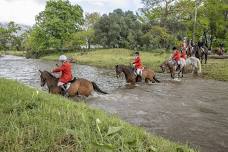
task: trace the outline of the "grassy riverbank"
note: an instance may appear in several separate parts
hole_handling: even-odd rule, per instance
[[[228,59],[209,59],[207,64],[205,65],[204,63],[202,66],[203,77],[206,78],[218,80],[224,81],[228,81]]]
[[[26,52],[24,51],[0,51],[0,55],[8,55],[21,56],[25,56],[26,54]]]
[[[105,68],[114,68],[115,65],[120,64],[124,64],[128,65],[133,62],[133,51],[126,49],[100,49],[98,50],[89,52],[81,53],[66,53],[66,55],[73,58],[77,60],[79,64],[93,65],[94,66]],[[140,52],[142,57],[143,63],[144,65],[153,69],[157,71],[160,70],[159,66],[164,60],[168,58],[169,54],[165,53],[154,53],[144,52]],[[47,60],[57,60],[60,54],[54,54],[48,56],[42,57],[42,59]]]
[[[141,152],[145,151],[168,152],[175,152],[179,150],[185,152],[194,152],[186,146],[182,146],[149,134],[142,129],[130,125],[120,120],[116,117],[105,113],[99,110],[90,109],[83,103],[76,103],[59,96],[50,95],[44,92],[40,92],[11,80],[0,79],[0,101],[0,151],[66,151],[89,152],[95,151],[99,152],[110,151],[132,151]]]
[[[117,64],[124,64],[128,65],[132,62],[133,58],[133,51],[132,51],[125,49],[102,49],[98,50],[84,53],[66,53],[66,55],[73,58],[77,60],[79,64],[84,64],[91,65],[99,67],[108,68],[113,68]],[[228,59],[209,59],[207,65],[202,65],[203,77],[206,78],[213,79],[217,80],[228,81]],[[144,65],[153,69],[157,72],[161,71],[159,67],[162,62],[167,59],[170,55],[169,53],[159,53],[141,52],[142,60]],[[60,54],[53,54],[48,56],[42,57],[42,59],[49,60],[57,60]]]

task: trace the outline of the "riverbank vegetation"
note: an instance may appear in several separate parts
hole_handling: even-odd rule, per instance
[[[98,50],[87,52],[66,53],[66,54],[69,58],[73,58],[76,62],[78,64],[83,64],[95,66],[103,68],[114,68],[115,65],[119,64],[132,65],[133,59],[133,51],[126,49],[98,49]],[[157,50],[157,52],[156,53],[146,52],[140,52],[142,57],[143,63],[144,65],[153,69],[157,71],[159,71],[160,64],[166,60],[169,56],[171,54],[164,52],[166,51]],[[58,54],[54,54],[47,56],[42,57],[41,59],[48,60],[52,60],[57,61],[58,58],[61,53],[56,53]]]
[[[84,152],[95,151],[99,152],[108,151],[153,151],[174,152],[178,151],[189,152],[195,151],[190,149],[186,146],[182,146],[149,134],[142,129],[130,125],[122,121],[116,117],[105,113],[102,111],[89,108],[83,103],[78,103],[71,101],[59,96],[51,95],[47,93],[33,89],[18,83],[14,81],[0,78],[0,101],[0,151],[71,151]]]
[[[208,64],[203,64],[202,68],[203,76],[204,78],[215,79],[215,80],[228,81],[228,59],[209,59],[208,62]]]

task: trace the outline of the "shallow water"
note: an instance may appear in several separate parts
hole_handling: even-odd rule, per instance
[[[117,115],[123,119],[131,123],[145,128],[154,134],[182,143],[188,143],[193,147],[195,147],[204,152],[224,152],[228,151],[228,96],[227,92],[228,88],[228,83],[224,82],[194,78],[190,75],[179,81],[170,80],[169,75],[162,74],[157,77],[163,82],[149,85],[139,84],[133,88],[129,88],[129,86],[125,85],[124,79],[116,79],[113,70],[100,69],[89,66],[78,66],[74,65],[74,71],[77,71],[79,77],[83,77],[96,82],[102,89],[109,92],[109,95],[100,95],[96,93],[92,96],[86,99],[86,103],[93,107],[104,109],[104,110]],[[55,62],[47,62],[39,60],[25,59],[20,57],[8,56],[0,58],[0,77],[7,77],[12,79],[16,79],[31,86],[40,88],[39,74],[38,69],[45,70],[51,70],[55,66]]]

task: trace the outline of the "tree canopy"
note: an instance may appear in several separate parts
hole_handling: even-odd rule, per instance
[[[36,17],[36,23],[31,30],[19,36],[16,34],[21,28],[13,22],[10,22],[7,27],[0,27],[0,49],[16,49],[24,47],[24,48],[38,51],[52,48],[57,50],[64,48],[73,49],[86,46],[89,50],[91,45],[98,45],[107,48],[125,48],[147,50],[151,50],[155,48],[170,48],[175,45],[177,45],[186,37],[189,39],[195,38],[195,43],[198,41],[204,41],[209,48],[216,47],[221,43],[225,43],[225,46],[228,46],[228,0],[141,0],[143,7],[136,13],[129,11],[124,11],[120,9],[117,9],[110,13],[101,15],[96,12],[83,14],[83,10],[79,5],[70,3],[69,0],[48,0],[46,3],[45,10],[39,13]]]

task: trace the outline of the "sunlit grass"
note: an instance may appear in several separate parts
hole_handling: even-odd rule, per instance
[[[7,50],[9,51],[0,51],[0,55],[8,55],[21,56],[25,56],[26,52],[24,51],[11,51]]]
[[[208,64],[203,64],[203,68],[202,73],[203,71],[203,76],[206,78],[220,80],[224,81],[228,81],[228,59],[209,59],[208,62]]]
[[[0,151],[6,151],[10,152],[15,151],[65,151],[88,152],[121,151],[128,152],[132,151],[139,152],[149,151],[164,152],[176,152],[178,149],[184,152],[194,152],[186,146],[182,146],[171,142],[162,138],[153,136],[141,129],[128,124],[114,116],[107,114],[102,111],[88,108],[84,103],[79,103],[71,101],[59,96],[56,96],[24,86],[14,81],[4,79],[0,79],[0,147]]]
[[[130,65],[133,61],[133,57],[134,51],[133,51],[126,49],[99,49],[99,50],[82,53],[66,53],[67,57],[72,57],[77,60],[79,64],[84,64],[91,65],[104,68],[114,68],[115,65],[119,64],[123,64]],[[159,71],[159,65],[170,56],[169,55],[168,53],[157,53],[143,52],[139,52],[141,53],[143,65],[144,65],[153,69],[157,71]],[[43,59],[48,60],[57,60],[60,54],[55,54],[47,56],[41,58]]]

